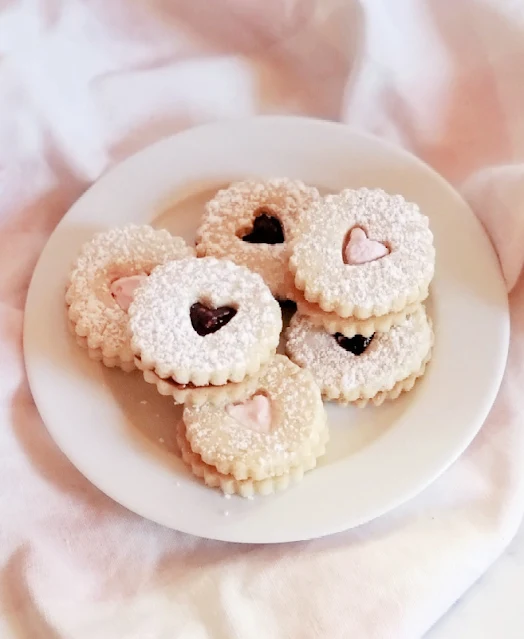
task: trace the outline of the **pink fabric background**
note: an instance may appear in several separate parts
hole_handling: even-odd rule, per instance
[[[504,548],[520,522],[524,505],[524,395],[524,80],[524,3],[513,0],[361,0],[25,0],[0,0],[0,415],[0,637],[25,639],[314,638],[402,639],[420,637],[482,573]],[[157,139],[203,121],[248,114],[273,112],[305,114],[344,121],[410,148],[464,191],[489,231],[499,253],[512,301],[512,342],[507,376],[488,422],[465,455],[426,492],[398,511],[358,530],[312,542],[270,547],[246,547],[203,541],[159,527],[123,510],[89,484],[57,450],[37,414],[24,375],[21,347],[23,304],[32,269],[50,232],[73,201],[109,166]]]

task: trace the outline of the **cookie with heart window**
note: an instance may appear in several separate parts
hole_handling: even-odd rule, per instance
[[[249,180],[233,183],[229,188],[218,191],[214,198],[207,203],[202,222],[197,233],[197,255],[202,256],[212,256],[229,259],[260,274],[275,296],[280,299],[286,299],[289,291],[293,286],[293,278],[288,269],[290,241],[295,237],[295,223],[301,212],[320,199],[318,191],[300,181],[283,178],[274,178],[266,181]]]
[[[180,260],[166,264],[156,269],[139,289],[129,309],[129,326],[136,365],[144,372],[147,381],[159,379],[187,396],[195,389],[211,385],[218,386],[240,382],[257,373],[276,351],[282,326],[282,317],[280,307],[259,275],[228,261],[209,257]]]
[[[379,406],[387,399],[395,399],[402,393],[412,389],[417,379],[423,375],[430,358],[434,339],[432,325],[423,305],[419,304],[403,321],[386,332],[378,333],[368,336],[356,335],[350,338],[340,333],[331,334],[313,323],[307,317],[296,314],[292,319],[286,335],[286,350],[289,357],[298,365],[310,371],[320,388],[324,399],[346,403],[351,402],[363,407],[370,401]]]
[[[300,479],[304,471],[315,467],[317,458],[324,453],[328,435],[327,421],[319,389],[311,374],[292,363],[286,356],[276,355],[260,378],[256,392],[246,400],[221,406],[209,404],[184,408],[183,418],[187,446],[181,446],[183,456],[197,476],[208,477],[206,484],[220,487],[226,492],[235,492],[247,496],[256,492],[266,494],[286,486],[293,480]]]
[[[383,318],[396,313],[403,320],[402,312],[409,306],[422,301],[427,297],[435,266],[435,251],[428,219],[414,203],[406,201],[401,195],[391,195],[379,189],[362,188],[357,190],[347,189],[336,195],[329,195],[302,211],[296,226],[289,267],[294,276],[295,285],[305,302],[315,305],[317,314],[321,312],[351,321]],[[349,326],[345,333],[352,333]]]
[[[101,361],[108,367],[118,366],[127,372],[135,368],[134,355],[130,346],[128,331],[128,309],[136,290],[157,266],[170,261],[194,256],[194,249],[189,247],[182,238],[173,236],[166,230],[158,230],[147,225],[141,226],[129,225],[99,233],[83,245],[71,272],[66,293],[66,303],[70,329],[78,344],[87,350],[92,359]]]

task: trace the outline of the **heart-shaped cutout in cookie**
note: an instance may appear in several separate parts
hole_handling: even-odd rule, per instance
[[[110,288],[110,293],[122,310],[127,312],[131,303],[133,301],[136,289],[146,280],[148,276],[144,274],[138,274],[136,275],[122,277],[112,282]]]
[[[242,240],[249,243],[279,244],[285,241],[283,229],[280,220],[268,211],[262,208],[255,218],[251,232],[243,236]]]
[[[364,353],[374,337],[374,334],[368,337],[363,336],[358,334],[351,338],[349,338],[340,333],[335,333],[334,337],[338,344],[345,350],[357,356],[358,356]]]
[[[190,319],[194,330],[202,337],[217,331],[231,321],[238,311],[231,307],[225,306],[217,308],[213,308],[198,301],[190,307]]]
[[[269,398],[263,394],[257,394],[241,403],[230,404],[225,408],[228,415],[245,428],[262,433],[269,433],[271,429],[271,403]]]
[[[365,231],[359,227],[355,227],[351,231],[347,242],[344,248],[344,260],[347,265],[359,265],[377,260],[389,254],[390,252],[389,248],[381,242],[374,240],[368,238]]]

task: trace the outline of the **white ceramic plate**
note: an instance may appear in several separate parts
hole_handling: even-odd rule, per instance
[[[27,301],[24,338],[26,364],[32,392],[44,422],[61,450],[92,483],[129,509],[159,523],[194,535],[238,542],[279,542],[314,538],[353,527],[389,511],[422,490],[460,455],[480,428],[496,396],[506,362],[509,334],[507,297],[495,253],[475,216],[445,181],[412,155],[341,125],[298,118],[271,117],[225,122],[195,128],[153,145],[116,167],[84,194],[63,219],[48,242],[35,271]],[[362,410],[328,405],[331,439],[327,454],[299,485],[281,494],[249,501],[236,497],[226,500],[219,492],[208,489],[195,480],[175,454],[174,427],[181,411],[135,374],[127,375],[90,361],[67,333],[64,309],[64,290],[67,274],[81,244],[99,230],[128,223],[154,223],[192,240],[203,204],[219,186],[247,176],[299,178],[330,191],[365,185],[400,193],[419,204],[430,217],[437,250],[437,267],[430,306],[436,333],[434,357],[426,375],[413,392],[394,403]]]

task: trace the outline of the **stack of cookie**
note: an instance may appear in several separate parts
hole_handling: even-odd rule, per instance
[[[324,452],[329,433],[321,398],[363,406],[371,399],[376,405],[410,390],[425,369],[431,355],[433,332],[424,304],[434,272],[435,252],[428,220],[415,204],[380,190],[358,189],[321,197],[317,190],[297,180],[281,178],[264,181],[247,180],[220,191],[206,206],[195,249],[163,230],[133,226],[102,232],[83,247],[70,278],[66,299],[71,330],[92,358],[127,371],[139,368],[145,380],[185,408],[176,435],[183,460],[207,485],[245,496],[271,493],[301,478]],[[292,299],[298,308],[286,332],[287,357],[275,354],[283,326],[279,302]]]
[[[90,356],[109,366],[118,366],[124,370],[140,369],[146,381],[155,384],[161,394],[172,396],[176,404],[185,404],[182,422],[178,425],[177,438],[182,458],[207,485],[247,497],[281,490],[302,477],[304,472],[315,467],[318,457],[324,454],[328,435],[327,422],[319,389],[310,372],[302,369],[286,357],[275,354],[282,329],[282,315],[279,305],[260,275],[230,261],[212,257],[196,258],[182,239],[152,228],[129,226],[99,234],[84,246],[71,275],[66,297],[71,328],[81,346],[87,348]]]
[[[291,295],[297,304],[298,314],[292,321],[288,332],[287,351],[294,361],[313,370],[325,398],[364,406],[371,398],[377,405],[411,388],[415,380],[423,374],[431,352],[433,337],[431,326],[422,303],[428,296],[435,265],[435,251],[428,219],[414,203],[408,202],[400,195],[390,195],[381,190],[361,188],[327,196],[302,212],[296,225],[288,268],[294,274],[295,289]]]
[[[421,303],[427,298],[435,264],[435,250],[428,220],[416,204],[378,189],[349,189],[322,198],[317,190],[296,180],[274,179],[265,182],[245,181],[219,192],[207,205],[197,237],[197,254],[227,258],[260,273],[278,300],[293,300],[298,310],[287,333],[287,354],[298,364],[312,371],[325,399],[364,406],[371,398],[377,406],[387,398],[393,399],[413,387],[416,379],[422,375],[430,358],[433,339],[431,324]]]
[[[183,421],[178,424],[177,439],[182,457],[196,476],[202,478],[208,486],[220,488],[224,493],[250,497],[256,494],[269,494],[285,488],[301,479],[305,471],[315,468],[318,457],[324,454],[328,436],[328,427],[319,389],[309,371],[301,369],[284,356],[276,355],[270,362],[260,377],[256,393],[242,402],[223,404],[208,403],[197,406],[188,406],[184,409]]]

